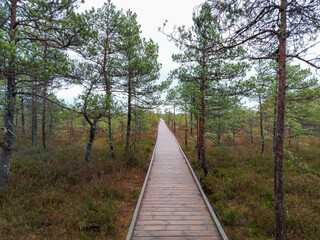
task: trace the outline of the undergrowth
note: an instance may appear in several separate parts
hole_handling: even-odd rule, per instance
[[[151,155],[156,136],[156,130],[143,133],[143,143],[137,146],[136,156],[129,158],[123,154],[121,141],[119,136],[115,138],[116,158],[112,161],[105,134],[99,133],[93,147],[88,168],[84,164],[84,154],[85,146],[81,141],[82,133],[77,131],[74,140],[67,138],[61,138],[54,141],[47,152],[29,147],[32,143],[26,138],[20,137],[12,158],[10,181],[5,194],[0,197],[0,239],[8,240],[13,239],[91,239],[124,239],[130,223],[140,191]]]
[[[239,135],[236,146],[232,149],[232,142],[227,139],[223,139],[223,144],[233,150],[229,152],[208,141],[206,142],[207,158],[209,169],[209,174],[201,180],[202,186],[229,239],[241,240],[248,239],[273,239],[274,224],[273,201],[274,197],[273,182],[273,157],[271,153],[271,141],[267,143],[265,153],[260,157],[259,150],[260,139],[256,139],[254,150],[251,150],[249,139],[244,135]],[[285,145],[287,152],[292,153],[284,159],[284,187],[285,231],[286,239],[294,240],[309,239],[319,239],[320,233],[320,174],[320,141],[320,137],[302,138],[299,149]],[[179,141],[198,176],[201,176],[201,164],[197,160],[197,155],[194,141],[189,138],[188,149],[184,145],[184,133],[181,129],[177,133]]]

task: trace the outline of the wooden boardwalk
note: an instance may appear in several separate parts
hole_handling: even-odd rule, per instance
[[[167,127],[162,119],[159,125],[157,142],[142,191],[137,206],[126,240],[190,240],[228,239],[227,238],[210,206],[200,187],[188,162],[173,135]]]

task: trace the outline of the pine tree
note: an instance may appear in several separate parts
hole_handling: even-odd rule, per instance
[[[319,61],[319,56],[312,59],[307,59],[307,54],[308,50],[318,43],[318,34],[320,30],[320,0],[314,0],[302,1],[288,0],[269,1],[259,0],[252,1],[248,0],[235,1],[233,0],[208,0],[212,8],[212,17],[222,22],[224,27],[220,29],[226,38],[218,43],[221,48],[231,48],[242,45],[248,48],[248,54],[251,59],[271,59],[278,62],[278,76],[277,119],[274,170],[274,182],[275,198],[274,202],[275,218],[275,238],[278,240],[284,240],[283,182],[283,148],[285,128],[286,78],[286,68],[287,60],[291,58],[295,58],[303,61],[316,68],[320,68]]]

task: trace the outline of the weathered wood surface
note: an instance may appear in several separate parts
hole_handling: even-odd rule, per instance
[[[159,123],[158,136],[158,140],[153,162],[142,200],[138,215],[133,230],[131,240],[192,240],[222,239],[206,205],[189,168],[173,136],[163,121]]]

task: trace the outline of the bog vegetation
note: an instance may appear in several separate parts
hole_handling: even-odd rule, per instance
[[[7,239],[121,239],[125,237],[156,138],[157,123],[162,116],[179,139],[198,174],[202,184],[230,239],[285,239],[317,239],[320,234],[320,201],[319,103],[320,89],[319,80],[313,69],[320,69],[319,58],[314,48],[319,41],[320,21],[320,1],[209,0],[194,9],[193,26],[189,29],[184,26],[169,31],[165,23],[159,30],[179,47],[180,51],[171,58],[181,66],[170,73],[166,81],[159,81],[161,65],[158,61],[159,46],[154,40],[141,38],[141,27],[134,12],[119,9],[109,0],[99,9],[78,13],[76,0],[33,1],[6,0],[0,2],[0,97],[1,101],[0,218],[0,238]],[[83,91],[71,106],[54,96],[57,90],[66,85],[82,85]],[[243,99],[257,104],[253,107],[245,106]]]

